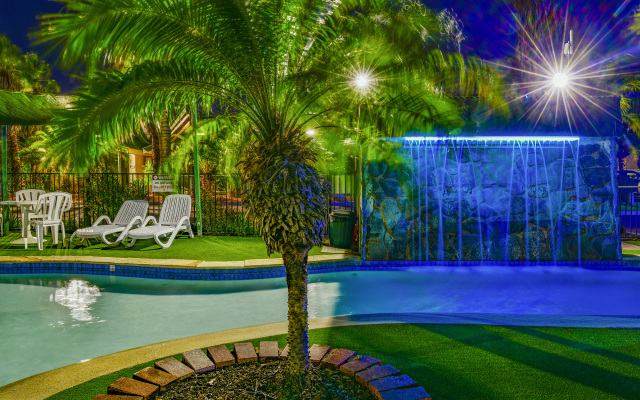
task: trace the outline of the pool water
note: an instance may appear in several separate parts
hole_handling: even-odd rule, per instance
[[[284,278],[243,281],[184,281],[84,275],[0,275],[0,386],[45,371],[107,354],[157,342],[211,332],[286,320],[286,283]],[[536,315],[540,317],[559,315],[574,316],[640,316],[640,273],[632,271],[601,271],[564,267],[416,267],[393,271],[356,271],[309,275],[309,318],[343,315],[391,313],[423,313],[447,315],[465,314]]]

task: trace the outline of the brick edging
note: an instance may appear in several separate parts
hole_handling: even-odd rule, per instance
[[[229,352],[225,345],[208,347],[206,354],[200,348],[182,353],[183,362],[178,361],[175,357],[169,357],[155,362],[154,367],[147,367],[133,374],[133,378],[121,377],[107,387],[107,394],[96,395],[92,400],[150,400],[174,384],[196,373],[205,373],[237,363],[264,361],[276,359],[285,360],[288,356],[288,345],[282,350],[278,349],[276,341],[262,341],[259,348],[254,348],[251,342],[235,343],[233,352]],[[382,361],[366,355],[359,355],[354,351],[346,349],[332,349],[328,346],[315,344],[309,348],[310,362],[341,371],[367,388],[380,400],[430,400],[431,398],[424,388],[407,375],[390,365],[382,365]]]

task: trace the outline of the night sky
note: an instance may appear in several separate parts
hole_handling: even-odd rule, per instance
[[[512,54],[516,39],[516,30],[508,6],[501,0],[423,0],[428,7],[437,10],[444,8],[452,8],[463,23],[466,39],[462,44],[463,53],[491,60],[495,60]],[[640,5],[640,0],[617,0],[613,1],[587,0],[576,0],[569,3],[570,13],[567,21],[570,28],[583,35],[587,32],[593,36],[601,30],[600,37],[605,37],[601,46],[600,53],[623,53],[637,50],[640,38],[631,36],[627,29],[632,11]],[[27,34],[37,29],[38,25],[35,15],[56,12],[61,9],[61,3],[48,0],[0,0],[0,34],[6,35],[25,51],[35,51],[40,54],[44,53],[44,49],[33,48]],[[54,65],[54,78],[61,84],[63,92],[71,91],[74,84],[67,76]],[[51,63],[55,62],[55,55],[44,58]],[[558,38],[557,43],[561,43],[563,38]]]

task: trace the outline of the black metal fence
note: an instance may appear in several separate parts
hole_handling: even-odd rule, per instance
[[[628,237],[640,236],[640,188],[637,186],[618,186],[618,201],[620,213],[620,221],[621,235]]]
[[[148,200],[149,204],[149,215],[159,216],[163,198],[167,194],[153,191],[153,174],[111,173],[92,173],[87,175],[71,173],[9,173],[9,199],[15,199],[15,192],[25,189],[41,189],[48,192],[61,191],[72,193],[72,208],[63,217],[66,229],[70,231],[91,225],[100,215],[108,215],[113,218],[124,201],[132,199]],[[259,234],[252,219],[247,216],[241,200],[242,184],[238,177],[207,174],[200,174],[202,222],[202,233],[209,235],[224,235],[251,236]],[[331,209],[343,209],[356,210],[356,180],[353,175],[337,175],[325,177],[331,182],[333,189]],[[193,174],[184,174],[179,177],[177,192],[191,195],[193,199],[191,221],[195,226],[196,220],[195,187],[195,179]],[[20,216],[18,207],[10,207],[10,228],[20,228]]]

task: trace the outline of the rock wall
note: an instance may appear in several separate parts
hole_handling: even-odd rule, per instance
[[[370,260],[439,260],[534,261],[621,260],[621,254],[617,223],[617,185],[615,181],[615,141],[596,137],[569,140],[507,140],[483,142],[471,140],[409,140],[399,149],[405,162],[398,165],[366,161],[364,165],[365,195],[365,259]]]

